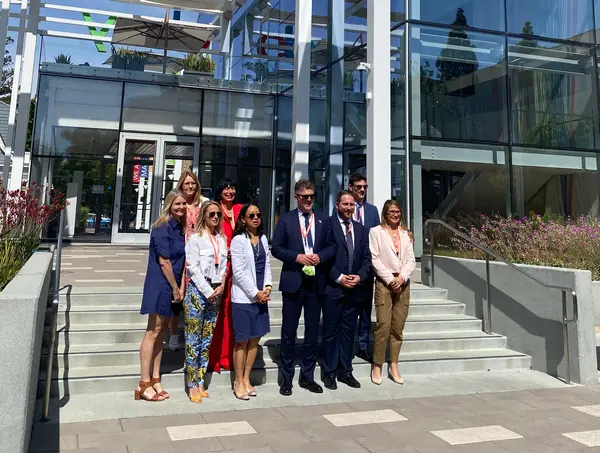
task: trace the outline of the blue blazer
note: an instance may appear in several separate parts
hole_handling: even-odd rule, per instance
[[[369,245],[369,230],[361,224],[353,220],[352,223],[354,231],[354,251],[352,269],[349,268],[349,252],[348,247],[343,229],[336,214],[330,218],[328,233],[328,239],[329,247],[334,250],[334,257],[330,267],[329,276],[326,290],[326,294],[336,298],[346,297],[351,296],[360,298],[370,277],[372,280],[371,267],[371,255]],[[349,275],[358,275],[362,281],[353,289],[342,287],[341,285],[335,282],[342,274]]]
[[[377,207],[367,202],[364,202],[364,226],[368,231],[372,228],[381,224],[379,213]]]
[[[301,265],[296,262],[297,255],[305,253],[299,222],[298,209],[286,213],[280,217],[273,236],[271,252],[274,257],[280,260],[283,264],[279,287],[280,291],[286,293],[294,293],[299,290],[304,278],[312,278],[304,276]],[[327,263],[333,258],[335,251],[328,247],[327,232],[329,218],[322,213],[315,212],[315,236],[313,240],[313,250],[315,254],[319,255],[321,262],[316,268],[315,280],[317,292],[324,295],[326,284]]]

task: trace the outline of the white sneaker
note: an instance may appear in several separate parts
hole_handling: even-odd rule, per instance
[[[178,351],[179,349],[179,339],[178,335],[171,335],[169,341],[169,349],[172,351]]]

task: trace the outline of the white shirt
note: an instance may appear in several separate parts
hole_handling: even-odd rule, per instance
[[[346,227],[344,224],[344,220],[337,213],[337,217],[343,232],[344,240],[346,240],[347,230],[346,231]],[[351,218],[347,221],[350,222],[351,228],[351,234],[353,246],[355,246],[355,233],[354,228],[352,224],[352,218]],[[345,274],[341,274],[335,282],[339,284],[342,278]]]
[[[306,220],[302,211],[299,208],[298,210],[300,229],[302,233],[306,227]],[[311,227],[311,233],[313,244],[314,249],[315,236],[316,238],[315,229],[316,218],[313,211],[310,215],[314,216],[313,221]],[[305,252],[308,254],[312,254],[313,252],[308,250],[308,246],[307,239],[302,238],[303,244],[305,248]],[[309,223],[311,217],[309,215]]]
[[[188,240],[185,247],[186,255],[186,264],[187,274],[204,297],[208,298],[213,294],[214,290],[211,285],[207,280],[208,279],[214,284],[220,284],[222,281],[227,269],[227,244],[224,235],[217,235],[218,265],[215,265],[215,248],[207,232],[193,234]]]

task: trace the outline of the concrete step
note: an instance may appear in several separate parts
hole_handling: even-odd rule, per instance
[[[138,341],[146,327],[146,323],[144,317],[138,314],[140,321],[133,323],[112,323],[104,324],[84,323],[76,324],[71,321],[68,325],[58,324],[59,342],[70,344],[93,343],[133,343]],[[481,330],[482,326],[481,320],[465,315],[421,316],[409,315],[405,326],[404,333],[431,333],[440,332]],[[281,318],[271,318],[271,335],[275,337],[281,337]],[[301,317],[297,336],[304,336],[304,322]]]
[[[79,368],[84,367],[119,366],[131,364],[138,360],[140,343],[136,343],[73,345],[58,344],[54,362],[58,368],[72,367]],[[506,347],[506,338],[499,335],[487,335],[481,332],[456,333],[452,332],[435,338],[416,335],[407,337],[403,344],[402,353],[424,353],[448,351],[460,351],[494,349],[501,349]],[[278,360],[280,339],[266,338],[261,339],[261,347],[266,348],[266,353],[274,360]],[[162,361],[167,364],[181,364],[184,360],[183,344],[178,352],[169,351],[165,342],[165,353]],[[297,343],[297,355],[300,357],[303,338],[298,338]],[[358,343],[355,348],[358,350]]]
[[[90,305],[67,308],[67,306],[63,306],[59,308],[58,323],[65,325],[69,322],[69,324],[90,324],[118,322],[140,322],[141,316],[139,313],[140,306],[135,304],[120,304],[118,305]],[[462,303],[439,299],[441,300],[416,300],[411,303],[410,314],[416,316],[427,316],[453,314],[456,315],[464,314],[466,306]],[[277,319],[282,317],[282,310],[283,302],[275,296],[275,300],[269,303],[269,313],[271,318]]]
[[[531,369],[531,357],[506,349],[489,349],[487,350],[451,351],[424,353],[403,353],[400,357],[400,368],[403,375],[464,372],[473,371],[520,369]],[[55,372],[53,379],[52,394],[62,397],[71,394],[82,394],[112,392],[133,390],[139,379],[139,365],[136,363],[124,366],[71,368],[67,371]],[[258,357],[251,377],[253,381],[260,384],[277,382],[278,372],[276,362],[268,357]],[[183,367],[164,363],[162,369],[162,378],[165,388],[181,388],[184,384]],[[206,380],[209,385],[215,387],[231,387],[232,376],[228,370],[219,374],[209,373]],[[356,357],[353,362],[355,377],[368,378],[371,365]],[[318,364],[315,376],[318,380],[321,374],[320,367]],[[40,385],[46,376],[41,372]]]
[[[67,307],[70,309],[83,306],[107,306],[130,305],[135,306],[139,310],[142,298],[142,287],[108,288],[91,288],[73,288],[71,292],[61,292],[60,303],[60,308]],[[447,290],[436,288],[431,288],[418,284],[413,284],[411,288],[411,304],[418,300],[443,300],[447,299]],[[272,301],[281,301],[281,293],[275,290],[272,294]]]

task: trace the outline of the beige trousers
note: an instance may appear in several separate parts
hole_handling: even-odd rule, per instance
[[[374,335],[374,351],[373,356],[375,364],[382,365],[385,361],[387,344],[389,339],[390,347],[390,358],[391,362],[398,362],[403,339],[403,331],[409,311],[410,295],[410,281],[402,286],[399,292],[395,293],[387,287],[382,280],[376,279],[374,302],[377,320]]]

